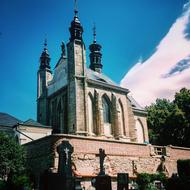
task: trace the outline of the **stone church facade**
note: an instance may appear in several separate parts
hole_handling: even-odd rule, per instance
[[[85,45],[82,37],[83,29],[77,15],[77,11],[75,11],[75,15],[70,27],[70,39],[66,48],[63,42],[61,46],[62,51],[61,56],[55,68],[53,76],[50,67],[50,57],[45,42],[45,47],[40,58],[40,67],[38,73],[38,81],[37,116],[37,120],[44,125],[53,126],[53,133],[70,134],[98,137],[100,136],[104,138],[117,139],[128,142],[139,142],[141,143],[148,142],[148,136],[146,120],[146,113],[144,110],[132,97],[128,96],[129,90],[121,87],[114,82],[102,73],[101,46],[96,41],[96,34],[94,30],[94,38],[93,43],[89,46],[90,52],[90,68],[87,68],[86,61],[86,54]]]
[[[61,49],[61,56],[55,67],[54,74],[52,74],[50,63],[50,56],[48,52],[46,43],[40,58],[40,66],[38,71],[37,120],[40,124],[52,126],[53,131],[51,135],[31,142],[24,145],[27,150],[28,163],[37,182],[39,182],[40,175],[47,171],[55,173],[58,171],[58,156],[57,147],[61,144],[63,140],[68,140],[70,144],[74,147],[74,152],[72,157],[72,161],[75,169],[74,175],[81,176],[84,185],[87,190],[90,186],[90,180],[99,173],[99,160],[97,156],[100,148],[105,149],[107,156],[105,160],[105,172],[111,176],[113,181],[116,180],[117,173],[129,173],[130,178],[135,178],[137,174],[142,172],[155,173],[161,170],[169,176],[177,172],[177,159],[190,159],[190,149],[170,146],[154,146],[148,143],[149,142],[146,118],[147,113],[132,97],[128,95],[129,90],[121,87],[114,82],[102,72],[103,65],[101,61],[102,56],[101,51],[101,46],[97,43],[95,30],[93,43],[89,46],[90,52],[90,65],[87,69],[85,45],[82,37],[83,29],[77,15],[77,11],[75,12],[74,18],[69,29],[70,33],[70,38],[67,47],[62,42]]]

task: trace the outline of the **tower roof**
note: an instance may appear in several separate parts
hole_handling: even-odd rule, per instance
[[[90,57],[90,67],[91,69],[100,73],[101,73],[102,68],[103,66],[101,62],[102,55],[101,50],[101,45],[97,44],[96,37],[96,27],[94,24],[93,31],[93,43],[89,46],[90,52],[91,50]]]
[[[74,41],[75,39],[77,40],[81,40],[82,42],[82,38],[83,28],[78,17],[77,2],[76,0],[75,1],[74,16],[74,18],[72,22],[71,21],[71,25],[69,29],[71,37],[70,36],[70,41]]]
[[[40,69],[42,69],[46,68],[50,69],[50,57],[47,47],[47,39],[45,39],[44,44],[44,49],[41,55],[40,60]]]

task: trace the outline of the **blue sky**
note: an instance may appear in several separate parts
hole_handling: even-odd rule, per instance
[[[43,48],[44,37],[47,36],[48,42],[48,48],[51,58],[51,65],[53,69],[61,54],[60,49],[61,41],[68,42],[69,36],[69,29],[70,23],[73,18],[73,0],[0,0],[0,66],[1,70],[0,79],[1,88],[0,99],[0,111],[9,113],[22,120],[30,118],[36,119],[36,102],[37,72],[39,64],[39,58]],[[130,89],[134,96],[137,85],[140,92],[142,89],[139,80],[135,85],[136,73],[131,75],[131,70],[137,66],[140,57],[143,63],[150,58],[158,49],[158,44],[162,41],[178,18],[184,13],[183,7],[187,0],[119,0],[115,1],[101,0],[78,0],[79,17],[84,29],[84,33],[83,37],[87,50],[87,65],[89,62],[88,56],[89,54],[88,47],[92,41],[92,31],[93,23],[96,22],[97,32],[97,41],[102,45],[103,61],[103,72],[119,84],[121,80],[122,85]]]

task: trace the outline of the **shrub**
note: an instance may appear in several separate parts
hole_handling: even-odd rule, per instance
[[[161,181],[164,185],[166,181],[166,177],[165,174],[162,173],[156,174],[141,173],[137,175],[137,183],[139,187],[140,190],[154,190],[156,189],[153,184],[154,181],[157,180]]]
[[[179,177],[185,179],[190,178],[190,159],[186,160],[179,160],[177,161],[177,165],[178,173]]]

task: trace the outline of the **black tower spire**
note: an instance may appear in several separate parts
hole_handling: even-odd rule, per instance
[[[46,68],[50,70],[50,58],[47,47],[47,39],[45,39],[44,45],[44,49],[41,55],[40,60],[40,69],[46,69]]]
[[[71,37],[70,36],[70,41],[74,41],[75,39],[78,40],[82,41],[82,37],[83,29],[80,23],[78,16],[77,4],[77,0],[75,0],[74,16],[74,18],[72,22],[71,21],[71,25],[69,29]]]
[[[40,60],[40,65],[37,76],[37,85],[38,83],[37,90],[37,121],[42,124],[45,125],[47,125],[48,121],[48,114],[47,116],[48,110],[47,111],[48,106],[47,101],[48,92],[47,94],[48,81],[50,81],[52,77],[51,73],[52,73],[51,69],[50,68],[50,58],[47,47],[47,39],[45,39],[44,45],[44,49],[41,55]]]
[[[96,41],[96,27],[94,24],[93,31],[93,37],[94,35],[93,43],[89,46],[90,52],[91,50],[90,57],[90,68],[95,71],[101,73],[101,72],[103,65],[101,63],[102,54],[101,53],[101,45],[97,44]]]

